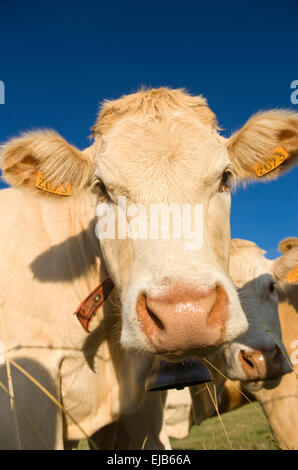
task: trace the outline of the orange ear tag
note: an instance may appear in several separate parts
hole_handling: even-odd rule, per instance
[[[273,150],[273,157],[266,161],[264,165],[261,165],[253,166],[253,168],[258,177],[261,177],[275,169],[277,167],[281,165],[289,156],[289,155],[283,147],[280,146]]]
[[[295,268],[287,274],[286,279],[291,283],[297,283],[298,281],[298,267]]]
[[[53,183],[46,180],[43,174],[39,172],[37,175],[36,182],[36,187],[41,190],[55,194],[62,196],[70,196],[71,194],[71,186],[70,184],[66,184],[64,183],[58,186]]]

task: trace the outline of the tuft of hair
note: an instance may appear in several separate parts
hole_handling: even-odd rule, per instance
[[[32,189],[35,185],[37,173],[41,172],[49,182],[59,185],[65,183],[71,184],[72,188],[75,192],[86,187],[91,179],[92,175],[92,162],[91,153],[88,148],[82,152],[67,142],[57,133],[51,130],[39,130],[22,134],[20,137],[14,138],[9,141],[0,147],[0,166],[4,179],[12,186]]]
[[[285,253],[293,248],[298,247],[298,238],[296,237],[288,237],[280,242],[279,245],[279,250],[281,253]]]
[[[245,250],[251,250],[255,253],[263,256],[266,252],[266,251],[262,249],[255,243],[254,242],[242,239],[232,239],[231,241],[230,252],[231,256],[236,256],[240,251]]]
[[[197,116],[204,124],[216,129],[217,125],[216,116],[209,108],[206,99],[200,95],[193,96],[183,89],[171,89],[167,87],[163,87],[155,89],[142,87],[138,92],[122,96],[121,98],[114,100],[105,100],[100,108],[97,120],[92,130],[94,134],[105,134],[115,122],[124,117],[140,114],[145,114],[161,118],[176,110],[182,109],[194,112]]]

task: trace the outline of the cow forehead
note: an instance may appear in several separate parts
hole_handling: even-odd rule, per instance
[[[97,171],[100,176],[106,176],[107,180],[112,179],[114,184],[119,179],[127,184],[159,179],[163,181],[172,178],[182,180],[187,177],[189,183],[194,182],[197,188],[199,183],[208,184],[208,180],[216,177],[218,172],[222,171],[229,162],[227,151],[223,142],[215,130],[202,124],[198,119],[181,114],[174,113],[170,116],[160,119],[142,116],[121,120],[112,127],[104,138],[105,142],[103,150],[97,157]]]

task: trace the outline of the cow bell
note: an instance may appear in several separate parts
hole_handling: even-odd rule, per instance
[[[212,380],[211,376],[207,368],[197,359],[189,359],[179,362],[170,362],[156,358],[155,358],[153,362],[152,368],[146,380],[145,385],[146,391],[157,391],[177,388],[177,390],[183,389],[184,387],[196,385],[207,382]]]

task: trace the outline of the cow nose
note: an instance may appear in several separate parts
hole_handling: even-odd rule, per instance
[[[239,360],[243,370],[247,378],[247,381],[266,380],[272,379],[280,377],[283,373],[283,360],[282,355],[280,350],[277,346],[267,351],[255,350],[249,351],[245,350],[241,350],[238,355]]]
[[[143,294],[138,297],[136,308],[137,316],[142,328],[155,352],[184,352],[190,350],[214,346],[222,343],[227,319],[228,296],[222,286],[217,286],[207,291],[197,289],[186,286],[177,285],[173,287],[165,294],[158,296],[152,296]]]

